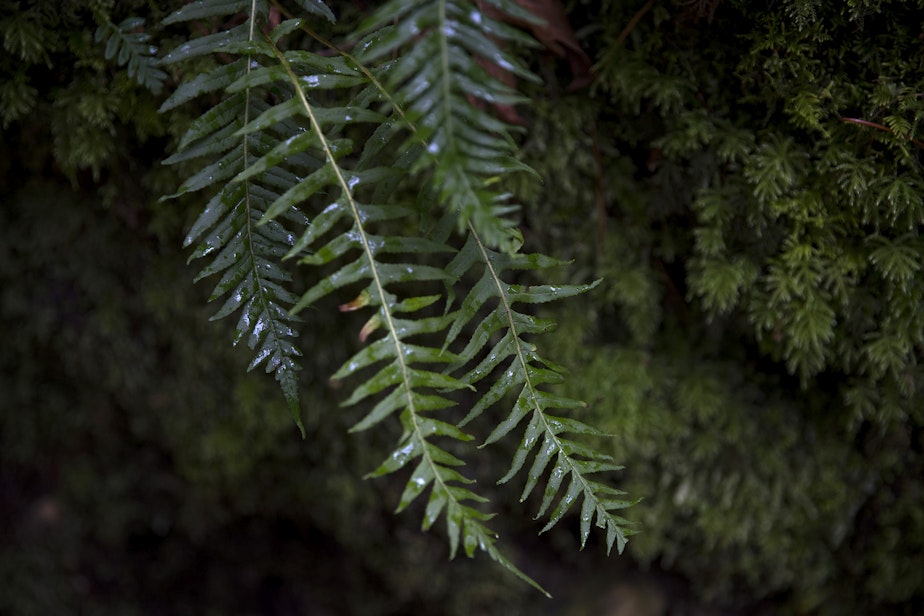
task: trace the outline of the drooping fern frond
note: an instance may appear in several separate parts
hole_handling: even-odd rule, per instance
[[[459,353],[462,358],[483,357],[463,378],[465,382],[476,383],[497,372],[494,383],[472,408],[460,425],[465,425],[510,394],[517,395],[511,412],[487,437],[485,445],[496,442],[516,428],[527,417],[531,417],[509,471],[498,483],[506,483],[521,470],[532,452],[539,444],[520,499],[525,500],[539,483],[551,460],[555,459],[545,484],[542,502],[536,517],[541,517],[549,510],[566,478],[570,478],[567,489],[553,510],[543,532],[552,528],[582,496],[580,529],[582,546],[586,543],[592,522],[606,529],[607,551],[615,543],[620,554],[631,531],[627,520],[612,512],[635,504],[620,497],[625,493],[588,477],[597,472],[621,470],[611,457],[564,435],[573,434],[603,436],[601,432],[580,421],[550,414],[555,410],[579,409],[586,406],[583,402],[546,392],[542,386],[563,382],[563,369],[539,355],[536,346],[526,341],[523,336],[540,334],[554,329],[555,323],[517,310],[514,305],[543,303],[584,293],[597,285],[599,281],[586,285],[531,286],[506,283],[501,277],[505,270],[535,270],[563,265],[560,261],[538,254],[505,254],[489,249],[474,232],[446,270],[460,279],[466,272],[481,270],[481,277],[463,301],[447,336],[447,343],[454,341],[468,324],[480,317],[464,350]],[[469,363],[467,359],[450,367],[457,369]]]
[[[484,357],[461,379],[474,385],[508,362],[486,393],[476,402],[463,423],[470,421],[510,393],[519,390],[512,412],[490,435],[485,444],[497,441],[516,427],[528,414],[531,418],[511,468],[501,482],[509,481],[521,468],[539,441],[543,441],[532,466],[521,499],[526,500],[555,456],[537,518],[546,513],[567,476],[571,482],[551,514],[543,532],[556,524],[581,495],[584,499],[581,511],[581,543],[585,545],[592,522],[605,529],[608,552],[615,542],[621,553],[631,532],[628,521],[612,512],[634,504],[621,498],[624,493],[587,476],[597,472],[620,469],[610,457],[564,436],[570,433],[601,435],[593,428],[576,420],[547,414],[548,410],[582,408],[584,403],[547,393],[540,386],[562,382],[562,371],[538,355],[536,348],[521,337],[546,332],[555,324],[515,310],[512,304],[548,302],[585,292],[597,285],[521,287],[502,281],[503,270],[536,270],[563,264],[543,255],[518,255],[517,235],[503,216],[508,210],[502,204],[507,196],[491,190],[489,184],[495,177],[524,170],[523,166],[509,156],[515,149],[505,124],[488,113],[480,104],[511,104],[520,100],[511,89],[489,76],[474,59],[488,60],[522,77],[533,77],[495,43],[495,39],[528,43],[530,38],[485,14],[471,3],[440,0],[433,2],[391,2],[369,21],[382,30],[371,37],[368,50],[360,59],[369,61],[406,46],[378,85],[412,134],[407,144],[418,145],[422,155],[414,169],[432,168],[434,184],[444,206],[457,217],[468,241],[446,270],[457,281],[471,270],[482,268],[481,280],[467,293],[444,342],[447,348],[480,313],[485,304],[496,300],[496,308],[483,317],[449,373]],[[511,2],[490,2],[495,7],[523,18],[522,10]],[[501,340],[489,348],[489,339],[500,331]],[[503,253],[493,250],[492,246],[503,245]],[[381,25],[396,20],[392,28]]]
[[[416,128],[408,142],[427,144],[413,170],[430,169],[440,203],[450,212],[458,215],[458,229],[464,232],[469,222],[491,247],[516,245],[517,232],[507,215],[517,208],[506,204],[506,196],[492,187],[492,181],[503,174],[531,170],[513,157],[517,149],[510,135],[511,127],[485,109],[491,105],[512,105],[525,100],[511,88],[488,73],[483,64],[491,63],[503,71],[530,80],[537,79],[514,56],[503,49],[503,43],[535,45],[534,41],[522,32],[496,19],[468,0],[394,0],[381,7],[360,29],[371,33],[359,57],[363,63],[373,64],[400,50],[396,60],[385,65],[384,82],[403,109],[404,120]],[[536,21],[535,17],[509,0],[494,0],[486,3],[528,21]]]
[[[335,65],[342,73],[357,69],[304,52],[282,52],[272,45],[279,64],[275,67],[255,70],[247,79],[248,84],[270,79],[286,79],[295,96],[267,110],[241,131],[246,133],[295,116],[308,119],[306,132],[281,144],[237,177],[237,181],[271,170],[274,164],[311,148],[319,148],[327,164],[300,181],[270,206],[261,224],[270,224],[275,215],[324,190],[339,195],[314,218],[287,256],[303,255],[299,263],[318,267],[346,259],[346,264],[311,287],[294,306],[293,313],[303,310],[332,292],[365,283],[356,300],[341,306],[341,310],[376,309],[359,334],[362,341],[383,334],[352,356],[333,376],[339,380],[369,369],[373,372],[343,404],[350,407],[378,395],[378,402],[352,430],[368,430],[397,412],[404,431],[395,449],[370,476],[392,474],[416,460],[416,465],[400,499],[397,511],[402,511],[430,487],[422,528],[428,529],[444,515],[452,558],[461,544],[470,558],[479,549],[541,591],[538,584],[515,567],[495,546],[496,535],[483,523],[492,517],[468,504],[488,501],[467,487],[473,481],[455,469],[464,462],[431,440],[436,436],[464,442],[473,439],[455,426],[428,414],[454,405],[445,393],[470,386],[429,366],[456,361],[455,355],[446,350],[412,341],[440,333],[448,327],[451,319],[441,316],[419,318],[414,315],[436,301],[439,296],[412,296],[400,298],[394,289],[406,283],[447,282],[451,279],[443,269],[400,259],[452,250],[427,238],[373,234],[372,226],[405,218],[413,211],[402,207],[362,202],[359,193],[375,195],[374,185],[395,172],[386,168],[348,169],[340,157],[352,148],[348,140],[330,138],[345,124],[359,119],[382,120],[361,107],[325,107],[314,101],[309,90],[323,82],[344,84],[329,72]],[[296,71],[309,67],[329,71],[306,75]]]
[[[144,26],[144,18],[128,17],[117,25],[109,21],[100,25],[95,34],[96,43],[106,42],[104,57],[108,60],[115,58],[119,66],[127,66],[128,76],[135,79],[140,84],[155,94],[159,94],[163,87],[163,83],[167,76],[165,72],[157,67],[156,48],[150,44],[151,35],[138,30]]]
[[[212,320],[239,313],[234,344],[246,338],[248,346],[256,352],[249,369],[265,363],[265,371],[275,373],[295,421],[304,435],[298,396],[297,377],[299,351],[293,342],[295,318],[287,313],[297,298],[287,287],[292,277],[277,261],[293,246],[296,236],[290,229],[303,227],[308,220],[294,205],[278,215],[271,224],[257,225],[269,208],[289,187],[298,183],[298,177],[321,167],[321,162],[308,156],[296,156],[263,175],[236,182],[228,181],[251,168],[253,162],[269,153],[279,141],[297,133],[301,127],[292,123],[273,128],[280,132],[240,130],[251,125],[253,118],[267,109],[268,93],[246,83],[248,76],[260,66],[258,58],[247,53],[262,34],[259,27],[266,22],[268,10],[266,2],[208,0],[187,5],[164,20],[165,25],[209,17],[230,16],[246,10],[247,21],[231,30],[202,36],[178,47],[162,60],[164,65],[219,52],[244,56],[200,74],[180,86],[160,108],[165,111],[201,95],[227,92],[236,81],[245,83],[194,121],[181,139],[177,152],[164,163],[175,164],[207,156],[210,162],[185,181],[173,197],[213,187],[218,187],[191,229],[183,245],[198,243],[189,260],[210,257],[212,261],[197,275],[197,280],[216,274],[222,274],[209,299],[227,298]]]
[[[472,481],[457,469],[464,463],[443,442],[457,446],[473,438],[436,413],[454,405],[457,389],[475,390],[490,374],[496,381],[479,395],[467,421],[514,392],[518,396],[511,415],[493,431],[487,442],[499,440],[531,414],[525,438],[503,483],[516,474],[542,438],[522,498],[538,484],[552,457],[557,457],[546,484],[540,516],[552,506],[566,475],[572,481],[554,508],[546,529],[556,524],[583,494],[581,537],[584,544],[593,521],[607,529],[607,545],[624,547],[627,523],[612,512],[631,503],[615,499],[623,493],[589,478],[595,472],[618,469],[608,457],[569,438],[571,433],[599,435],[586,424],[546,412],[581,407],[581,403],[549,393],[544,386],[560,382],[562,370],[542,357],[523,337],[546,332],[553,324],[514,309],[514,304],[543,302],[583,293],[597,284],[524,287],[503,282],[505,270],[537,270],[560,263],[542,255],[517,255],[522,240],[508,215],[514,208],[496,187],[505,175],[528,170],[516,160],[510,126],[491,114],[484,105],[509,105],[522,100],[481,65],[486,61],[525,78],[533,77],[501,47],[501,42],[525,43],[529,38],[465,0],[390,2],[370,20],[356,56],[331,57],[285,48],[281,41],[305,24],[291,18],[270,29],[264,2],[202,0],[177,11],[167,23],[246,12],[245,23],[189,41],[167,56],[165,63],[217,53],[224,63],[185,82],[164,105],[166,109],[208,92],[225,98],[191,124],[171,164],[206,156],[216,159],[184,182],[177,195],[217,186],[216,192],[186,239],[201,242],[191,258],[214,257],[198,277],[224,273],[212,297],[228,296],[216,319],[241,311],[237,337],[258,351],[252,367],[264,362],[276,375],[298,421],[292,319],[330,294],[354,296],[340,310],[373,309],[359,336],[366,345],[337,370],[333,378],[360,380],[342,405],[370,405],[352,431],[367,430],[396,415],[403,429],[396,447],[370,476],[381,476],[414,466],[397,507],[400,512],[430,489],[422,525],[425,530],[444,517],[452,557],[461,545],[468,557],[480,550],[538,589],[543,589],[502,555],[486,522],[492,516],[472,506],[487,500],[469,487]],[[437,200],[414,209],[392,200],[397,184],[417,172]],[[280,260],[297,257],[321,276],[299,299],[285,288],[290,279]],[[434,236],[405,234],[418,214],[443,220]],[[482,277],[455,312],[451,312],[458,287],[479,270]],[[430,310],[440,297],[429,290],[448,290],[450,300],[443,315]],[[462,250],[452,248],[448,229],[454,224],[467,240]],[[526,19],[531,16],[507,0],[488,3]],[[301,2],[307,11],[328,17],[320,1]]]

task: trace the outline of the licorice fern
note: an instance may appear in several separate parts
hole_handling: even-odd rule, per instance
[[[388,174],[385,169],[349,170],[341,165],[329,135],[347,116],[355,117],[356,109],[340,112],[311,103],[304,85],[317,83],[312,79],[304,80],[295,73],[291,60],[307,59],[305,52],[282,53],[273,48],[295,92],[296,106],[282,103],[276,109],[295,109],[309,119],[312,138],[322,149],[329,164],[318,180],[306,179],[281,198],[278,209],[275,203],[270,212],[281,211],[306,194],[331,185],[341,196],[317,215],[289,255],[314,250],[299,260],[302,264],[323,265],[356,250],[361,255],[309,289],[295,307],[297,312],[332,292],[359,282],[368,283],[355,300],[341,308],[347,310],[370,307],[377,309],[360,333],[364,341],[380,329],[383,335],[355,354],[333,376],[341,379],[373,366],[378,371],[357,387],[343,405],[355,405],[374,395],[386,393],[352,430],[367,430],[398,411],[403,432],[393,453],[369,476],[379,476],[392,473],[419,459],[398,504],[398,512],[404,509],[430,485],[431,489],[422,527],[428,529],[444,514],[452,557],[456,553],[461,539],[468,557],[478,548],[528,582],[542,589],[504,557],[495,546],[496,536],[483,522],[493,517],[465,504],[469,502],[488,502],[465,485],[473,483],[455,468],[464,462],[431,441],[434,436],[467,442],[473,438],[450,423],[426,415],[455,404],[442,393],[467,387],[466,383],[425,367],[455,360],[455,355],[445,350],[413,343],[409,339],[442,331],[449,325],[446,317],[403,318],[399,315],[413,314],[433,303],[439,296],[414,296],[401,299],[389,290],[396,284],[431,280],[446,281],[450,278],[442,269],[410,262],[382,262],[382,255],[403,255],[449,251],[448,247],[422,237],[376,236],[369,231],[370,224],[404,218],[411,212],[405,208],[359,202],[356,192]],[[342,219],[348,222],[350,230],[336,234],[318,247]],[[301,146],[286,144],[285,156],[297,152]],[[310,186],[301,192],[297,186]]]
[[[301,19],[287,19],[271,29],[269,4],[257,1],[201,0],[174,13],[164,24],[245,13],[243,24],[185,42],[164,59],[165,64],[219,52],[224,63],[188,79],[163,105],[167,109],[209,92],[226,96],[191,124],[170,164],[207,156],[218,159],[194,173],[173,196],[218,186],[185,243],[201,240],[191,258],[215,255],[198,277],[224,272],[211,297],[228,296],[216,319],[240,310],[237,339],[246,337],[257,354],[251,367],[264,363],[275,372],[299,426],[293,319],[330,294],[357,293],[341,310],[373,310],[359,337],[366,345],[334,373],[335,379],[360,379],[343,406],[369,405],[353,431],[367,430],[396,415],[404,431],[394,449],[370,476],[387,475],[414,464],[397,509],[402,511],[429,489],[422,525],[427,530],[443,516],[453,557],[461,544],[468,557],[481,550],[536,588],[542,588],[502,555],[486,522],[493,516],[473,506],[487,501],[469,486],[473,481],[457,470],[464,462],[442,444],[472,441],[460,427],[511,394],[516,398],[509,416],[493,428],[486,445],[510,433],[527,415],[531,418],[504,483],[516,474],[542,440],[528,474],[524,500],[541,481],[545,486],[539,516],[550,508],[567,476],[571,480],[543,530],[553,527],[582,495],[581,540],[586,543],[593,520],[607,531],[607,547],[624,548],[628,522],[612,512],[632,503],[615,498],[623,493],[588,477],[594,473],[619,469],[609,457],[564,435],[601,433],[578,421],[549,414],[551,410],[579,408],[583,403],[551,394],[543,387],[562,381],[562,370],[542,357],[525,338],[546,332],[555,324],[515,309],[514,304],[546,302],[585,292],[597,284],[523,287],[503,281],[504,271],[544,269],[561,263],[546,256],[518,254],[521,239],[509,214],[517,209],[497,187],[504,175],[530,170],[516,160],[512,128],[494,117],[487,106],[520,102],[519,96],[488,73],[479,62],[489,62],[528,79],[535,79],[501,44],[530,43],[528,37],[466,1],[388,2],[359,29],[365,36],[354,56],[341,51],[339,57],[286,49],[284,39],[298,29],[311,30]],[[285,285],[291,280],[281,260],[297,257],[300,264],[321,268],[319,280],[298,299]],[[424,182],[434,205],[415,208],[391,200],[396,187],[413,176]],[[459,389],[475,390],[476,401],[461,424],[453,425],[447,410],[458,402]],[[406,235],[420,214],[441,221],[431,235]],[[492,0],[490,5],[526,20],[533,17],[508,0]],[[333,16],[319,0],[301,0],[301,9],[332,20]],[[463,248],[453,248],[452,227],[464,238]],[[448,292],[443,313],[434,310],[443,289]],[[480,281],[467,290],[469,276],[481,272]],[[275,3],[273,13],[292,14]],[[478,392],[489,376],[493,384]]]
[[[505,483],[518,472],[540,439],[544,440],[530,469],[521,499],[528,497],[555,455],[538,515],[542,516],[553,502],[566,476],[571,479],[543,531],[555,525],[582,495],[584,499],[581,511],[581,542],[585,545],[593,520],[606,531],[607,550],[615,543],[621,553],[631,532],[628,521],[612,512],[634,504],[619,497],[624,493],[587,477],[592,473],[620,469],[611,458],[561,435],[568,433],[601,434],[582,422],[546,414],[547,409],[582,408],[583,403],[544,392],[539,386],[562,381],[561,370],[539,356],[534,346],[521,337],[546,332],[555,324],[514,310],[513,303],[542,303],[583,293],[597,284],[524,287],[505,283],[500,276],[505,269],[536,270],[563,264],[546,256],[510,254],[511,243],[518,241],[504,214],[512,208],[501,207],[507,196],[490,190],[492,177],[525,170],[512,156],[515,149],[508,127],[470,99],[486,104],[511,104],[520,100],[508,87],[488,75],[475,58],[486,60],[528,79],[536,79],[496,42],[530,43],[522,33],[485,14],[470,2],[445,0],[408,2],[398,0],[385,4],[365,27],[379,29],[361,59],[369,62],[406,47],[388,68],[382,81],[392,92],[388,97],[412,133],[409,142],[421,144],[421,159],[414,164],[416,169],[430,168],[442,204],[456,216],[469,239],[446,269],[456,281],[477,267],[484,272],[457,312],[445,342],[449,346],[492,299],[498,304],[480,321],[450,371],[463,367],[480,355],[484,358],[461,379],[473,385],[491,374],[509,358],[509,362],[462,422],[466,423],[509,394],[520,389],[512,411],[492,432],[484,444],[494,443],[515,428],[529,414],[531,418],[509,472],[500,481]],[[494,0],[493,7],[526,20],[536,20],[513,2]],[[500,330],[501,339],[489,347],[490,338]],[[508,248],[504,253],[492,249],[491,244]]]

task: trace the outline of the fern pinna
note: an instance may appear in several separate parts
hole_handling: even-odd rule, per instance
[[[581,545],[586,542],[592,522],[605,529],[607,546],[624,547],[628,523],[612,512],[628,505],[617,490],[588,477],[597,472],[619,469],[608,457],[565,435],[600,433],[578,421],[549,414],[556,409],[580,408],[582,403],[547,392],[546,386],[562,381],[562,372],[523,337],[547,332],[554,324],[513,307],[581,294],[597,284],[525,287],[503,281],[504,272],[541,269],[561,263],[546,256],[518,254],[521,239],[509,214],[517,209],[497,187],[505,175],[529,170],[517,161],[510,127],[492,115],[490,105],[520,102],[518,95],[482,68],[487,61],[526,78],[535,79],[504,46],[531,40],[496,17],[506,11],[524,19],[534,18],[509,0],[493,0],[491,16],[469,1],[388,2],[359,28],[364,35],[355,54],[325,55],[285,47],[286,36],[300,29],[310,32],[310,21],[280,18],[291,13],[276,3],[203,0],[178,10],[165,23],[221,17],[239,25],[191,40],[164,57],[165,64],[216,53],[220,62],[185,81],[163,106],[169,108],[208,92],[225,98],[192,123],[170,163],[208,156],[212,159],[182,185],[176,195],[218,186],[186,241],[200,241],[191,258],[213,257],[198,278],[223,273],[211,297],[228,297],[214,319],[240,312],[237,335],[257,351],[252,367],[264,362],[277,378],[301,428],[296,382],[295,315],[335,293],[349,300],[339,309],[372,311],[359,337],[366,344],[332,376],[360,380],[343,405],[369,405],[353,431],[367,430],[396,415],[404,431],[394,449],[370,476],[380,476],[413,466],[397,508],[402,511],[430,488],[422,523],[426,530],[443,517],[453,557],[461,544],[468,557],[480,549],[531,585],[542,588],[502,555],[486,522],[493,516],[474,506],[487,500],[470,487],[473,481],[458,470],[464,462],[442,444],[474,440],[460,427],[509,396],[515,397],[511,413],[492,430],[487,443],[496,441],[530,418],[506,481],[516,474],[535,451],[522,498],[544,482],[540,516],[550,509],[567,477],[570,482],[552,510],[546,529],[556,524],[581,497]],[[299,264],[319,267],[320,279],[299,298],[285,287],[291,279],[283,260],[296,257]],[[448,410],[462,399],[454,391],[472,390],[476,401],[461,424],[454,424]],[[417,205],[395,198],[412,179],[424,190]],[[320,0],[301,0],[300,7],[315,17],[334,18]],[[421,215],[442,221],[431,234],[419,233]],[[442,289],[448,291],[444,311],[436,310]],[[450,231],[453,226],[462,237],[461,249]],[[480,280],[468,289],[473,273]]]

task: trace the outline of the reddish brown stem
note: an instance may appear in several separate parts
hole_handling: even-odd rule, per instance
[[[842,122],[855,124],[869,127],[886,132],[894,134],[894,131],[884,125],[862,119],[842,117],[840,119]],[[906,138],[919,147],[924,149],[924,142],[910,137]]]

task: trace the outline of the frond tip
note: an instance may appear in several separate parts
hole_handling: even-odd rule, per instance
[[[424,513],[421,529],[429,530],[443,513],[446,521],[446,530],[450,544],[450,558],[454,558],[461,542],[466,555],[470,558],[479,550],[486,552],[490,558],[547,596],[551,596],[544,588],[514,565],[496,548],[497,534],[483,523],[494,517],[471,506],[466,502],[484,503],[489,501],[465,486],[474,482],[455,469],[465,463],[445,450],[426,440],[430,436],[443,436],[462,441],[469,441],[473,438],[451,424],[428,418],[416,417],[409,407],[402,412],[401,420],[404,430],[397,447],[379,467],[368,476],[375,477],[395,472],[415,460],[420,460],[408,481],[399,502],[396,512],[404,510],[430,486],[431,491]]]
[[[542,255],[503,254],[486,247],[472,227],[469,240],[446,270],[458,277],[473,269],[482,269],[481,278],[462,303],[448,336],[449,343],[458,336],[466,325],[483,314],[460,357],[484,356],[462,379],[473,384],[496,372],[495,382],[474,405],[462,423],[469,423],[509,394],[517,396],[508,417],[495,426],[483,445],[498,441],[516,428],[529,415],[531,419],[509,470],[499,483],[505,483],[518,473],[537,444],[542,441],[530,470],[521,498],[525,500],[540,480],[554,455],[556,460],[548,477],[537,519],[548,511],[566,477],[570,476],[570,484],[552,512],[543,532],[553,527],[582,495],[584,499],[581,515],[581,544],[585,545],[595,515],[597,527],[606,528],[607,552],[615,543],[620,554],[631,531],[629,521],[612,513],[634,503],[613,498],[624,493],[602,483],[590,480],[587,476],[597,472],[621,470],[610,457],[562,435],[570,433],[601,437],[601,432],[579,421],[549,414],[550,409],[582,409],[585,403],[544,391],[541,386],[560,383],[563,379],[562,369],[539,355],[536,347],[522,337],[546,332],[554,327],[554,322],[520,312],[514,306],[519,303],[543,303],[584,293],[597,285],[599,281],[587,285],[525,286],[506,283],[501,276],[505,270],[534,270],[561,265],[560,261]],[[451,370],[459,369],[468,363],[464,361],[451,366]],[[493,309],[483,309],[492,302],[496,305]],[[498,341],[489,347],[491,339]]]
[[[536,515],[537,519],[545,515],[558,495],[566,477],[571,477],[568,487],[559,500],[542,532],[550,530],[582,496],[583,500],[580,516],[581,547],[585,547],[595,515],[597,527],[606,528],[606,543],[608,554],[615,542],[619,553],[623,552],[628,536],[635,533],[627,527],[632,523],[612,512],[634,505],[638,500],[628,501],[620,498],[625,492],[599,482],[588,479],[588,475],[600,472],[622,470],[622,466],[614,464],[612,458],[576,441],[560,436],[567,433],[602,436],[603,433],[588,425],[572,419],[543,414],[541,410],[535,410],[508,472],[498,483],[505,483],[516,475],[541,439],[542,444],[536,453],[520,498],[522,502],[531,494],[554,456],[555,460],[549,473],[540,508]]]

